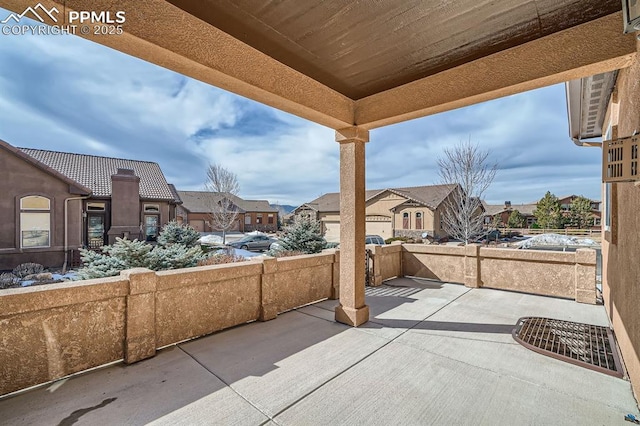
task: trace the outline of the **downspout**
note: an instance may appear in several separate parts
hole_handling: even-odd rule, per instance
[[[571,139],[574,143],[575,144],[580,147],[602,147],[602,143],[600,142],[584,142],[578,138],[576,138],[572,137]]]
[[[64,204],[64,224],[65,228],[64,241],[64,262],[63,266],[62,273],[65,274],[67,270],[68,258],[68,230],[69,226],[68,221],[68,201],[81,200],[89,198],[91,196],[83,196],[81,197],[74,197],[66,198]]]

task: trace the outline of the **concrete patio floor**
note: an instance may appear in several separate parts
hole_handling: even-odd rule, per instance
[[[624,424],[625,413],[640,414],[628,382],[535,353],[514,342],[510,333],[519,317],[537,315],[607,326],[604,307],[578,304],[572,301],[486,289],[470,289],[460,285],[405,278],[390,281],[385,286],[367,289],[367,301],[371,310],[371,321],[357,329],[333,322],[333,309],[338,301],[326,301],[285,313],[272,321],[241,326],[159,351],[156,357],[133,365],[116,364],[0,400],[0,424],[7,425],[237,424],[242,425],[279,424],[390,424],[583,425]]]

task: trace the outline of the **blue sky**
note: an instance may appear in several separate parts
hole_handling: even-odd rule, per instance
[[[74,36],[0,35],[0,139],[17,146],[154,161],[159,163],[169,182],[184,190],[202,189],[207,165],[214,161],[237,173],[241,186],[241,196],[297,205],[327,192],[337,192],[339,183],[339,154],[332,130],[224,91]],[[568,136],[564,85],[557,85],[371,131],[367,152],[367,189],[436,184],[438,180],[436,162],[443,149],[469,139],[491,152],[491,158],[499,164],[498,173],[485,198],[495,204],[508,200],[517,203],[538,200],[548,190],[558,195],[579,194],[600,200],[600,149],[575,147]],[[9,13],[0,8],[0,18]]]

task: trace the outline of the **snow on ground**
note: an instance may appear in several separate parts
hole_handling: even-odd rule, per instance
[[[198,241],[198,243],[206,245],[220,245],[224,242],[223,241],[222,237],[217,235],[211,234],[207,235],[205,235],[201,237]]]
[[[518,243],[518,248],[525,249],[542,246],[583,246],[590,247],[599,245],[595,241],[587,238],[579,238],[570,236],[555,234],[541,234],[528,239],[519,244]]]
[[[260,256],[264,256],[263,255],[262,253],[252,252],[247,250],[234,248],[236,249],[231,249],[232,252],[237,256],[241,256],[247,259]],[[221,254],[227,254],[229,253],[229,249],[220,249],[216,251],[216,253]]]
[[[263,256],[263,254],[262,253],[252,252],[247,250],[239,249],[234,249],[234,251],[235,255],[244,257],[245,258],[250,258],[259,256]]]

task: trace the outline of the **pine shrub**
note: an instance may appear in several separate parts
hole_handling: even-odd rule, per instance
[[[269,255],[276,256],[278,251],[299,252],[305,254],[319,253],[325,248],[326,242],[322,235],[320,222],[308,216],[296,216],[292,225],[285,228],[283,235],[278,244],[279,248],[268,252]]]
[[[192,247],[196,246],[198,241],[200,238],[200,233],[189,225],[184,224],[180,224],[175,221],[171,221],[165,225],[157,239],[158,245],[165,247],[171,244],[181,244],[187,247]]]

